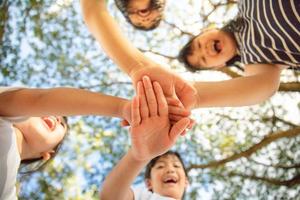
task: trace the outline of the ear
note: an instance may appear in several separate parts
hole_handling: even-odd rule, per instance
[[[152,184],[151,179],[148,179],[148,177],[145,181],[146,187],[149,189],[147,190],[152,190],[153,188],[152,189]]]
[[[52,150],[47,152],[42,152],[41,155],[42,159],[45,161],[49,160],[51,158],[51,154],[56,153],[54,152],[56,151]]]
[[[185,184],[185,188],[189,185],[189,181],[187,177],[186,176]]]

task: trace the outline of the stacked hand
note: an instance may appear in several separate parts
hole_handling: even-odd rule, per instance
[[[194,107],[196,103],[196,91],[194,87],[186,81],[181,78],[176,74],[161,67],[146,67],[132,73],[131,77],[136,88],[137,88],[137,84],[145,75],[151,78],[151,80],[159,83],[162,89],[167,101],[168,105],[168,110],[169,118],[172,124],[174,124],[181,119],[190,115],[190,109]],[[122,110],[124,114],[126,120],[123,120],[122,123],[123,126],[129,125],[131,121],[129,113],[130,107],[131,106],[127,106],[127,108]],[[190,119],[190,123],[188,127],[190,129],[194,124],[194,120]]]
[[[131,107],[131,126],[130,130],[131,134],[132,148],[131,150],[135,158],[139,160],[148,160],[167,151],[175,142],[178,136],[187,128],[191,121],[188,118],[184,117],[177,122],[172,126],[169,119],[169,114],[167,101],[165,97],[162,89],[159,83],[157,82],[152,83],[149,77],[142,77],[142,81],[137,82],[137,96],[133,99]]]
[[[133,72],[130,75],[133,81],[134,85],[136,85],[138,81],[142,79],[142,77],[146,75],[146,76],[150,77],[152,81],[156,81],[160,84],[165,96],[168,98],[172,98],[179,99],[180,101],[186,109],[190,109],[194,107],[196,103],[196,90],[193,86],[173,72],[158,66],[154,66],[150,67],[148,66]]]

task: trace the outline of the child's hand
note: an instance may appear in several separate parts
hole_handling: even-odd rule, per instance
[[[155,81],[152,86],[150,78],[148,77],[143,77],[143,84],[140,80],[137,85],[137,90],[138,96],[134,98],[132,103],[131,110],[131,117],[132,121],[130,130],[131,134],[132,148],[132,152],[135,158],[139,160],[148,160],[153,158],[165,152],[175,143],[177,138],[188,126],[191,121],[187,118],[183,118],[177,122],[172,126],[170,123],[168,115],[168,105],[162,90],[161,86]]]
[[[189,117],[191,113],[189,110],[185,109],[183,105],[180,101],[179,99],[173,98],[166,98],[168,104],[169,116],[170,123],[173,125],[174,124],[183,118],[188,117]],[[191,129],[194,126],[195,122],[193,119],[189,118],[190,119],[190,123],[187,128],[187,129]],[[184,135],[186,131],[185,131],[180,135]]]
[[[191,113],[189,110],[185,109],[180,101],[180,100],[173,98],[166,98],[168,106],[169,118],[171,125],[176,124],[176,122],[180,121],[182,118],[189,117]],[[130,114],[131,106],[131,102],[129,102],[123,105],[122,111],[124,119],[121,122],[121,126],[129,126],[131,123],[131,118]],[[195,123],[195,122],[193,119],[189,118],[190,119],[190,123],[187,128],[187,129],[191,129]],[[180,135],[184,135],[185,131],[184,132]]]

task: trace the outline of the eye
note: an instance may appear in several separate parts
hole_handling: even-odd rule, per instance
[[[165,166],[162,165],[159,165],[155,168],[160,169],[161,169]]]
[[[66,126],[64,122],[60,122],[61,125],[65,128],[66,128]]]

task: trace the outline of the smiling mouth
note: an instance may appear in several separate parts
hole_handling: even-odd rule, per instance
[[[55,121],[57,121],[52,117],[43,117],[43,120],[46,124],[51,131],[55,125]]]
[[[213,46],[214,50],[218,53],[220,53],[222,51],[221,44],[219,40],[214,40],[213,43],[214,41]]]
[[[174,178],[169,178],[163,181],[165,184],[176,184],[177,182],[178,181]]]
[[[141,17],[146,17],[151,14],[151,11],[148,9],[143,9],[138,11],[138,15],[143,16]]]

